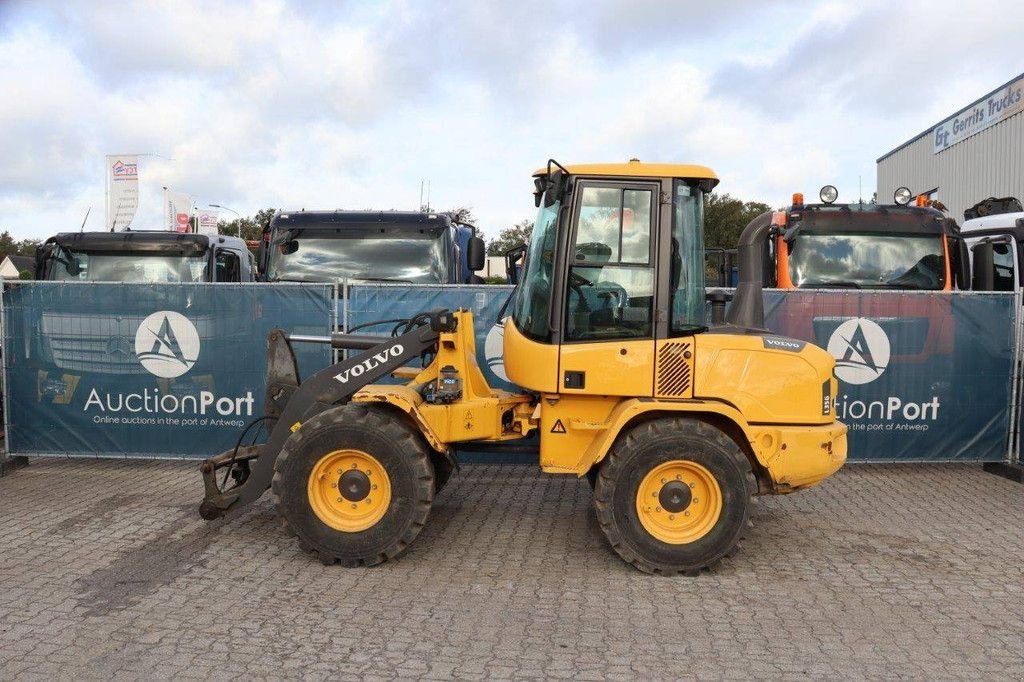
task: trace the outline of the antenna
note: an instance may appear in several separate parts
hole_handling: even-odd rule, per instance
[[[423,210],[424,182],[421,178],[420,188],[420,192],[419,205],[421,211]]]
[[[91,205],[87,210],[87,211],[83,220],[80,228],[80,232],[84,232],[84,227],[89,216],[91,212]]]
[[[859,203],[863,204],[862,180],[862,175],[858,176],[859,190]]]

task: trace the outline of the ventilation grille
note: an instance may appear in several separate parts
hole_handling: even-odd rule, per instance
[[[690,389],[691,379],[691,372],[690,361],[683,355],[689,353],[690,343],[667,343],[660,349],[658,357],[658,368],[657,393],[662,396],[676,396],[681,397],[687,395]]]

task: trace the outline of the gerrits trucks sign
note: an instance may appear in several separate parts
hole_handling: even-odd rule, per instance
[[[1024,76],[1014,81],[987,97],[939,124],[932,130],[932,135],[934,147],[933,152],[938,153],[990,127],[998,122],[1024,110]]]

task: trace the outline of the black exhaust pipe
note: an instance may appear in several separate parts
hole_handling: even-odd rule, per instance
[[[751,330],[765,330],[762,294],[763,286],[764,249],[772,228],[772,210],[755,217],[744,229],[738,241],[739,282],[725,320],[730,325]]]

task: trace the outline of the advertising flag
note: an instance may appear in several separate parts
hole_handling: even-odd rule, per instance
[[[166,190],[167,211],[168,221],[167,230],[185,233],[191,232],[190,220],[192,212],[192,198],[187,194]]]
[[[138,204],[138,158],[135,154],[121,156],[106,156],[108,193],[107,200],[106,229],[110,231],[123,230],[129,228],[137,210]]]
[[[199,234],[214,235],[218,235],[219,212],[214,210],[204,209],[197,213],[197,230]]]

